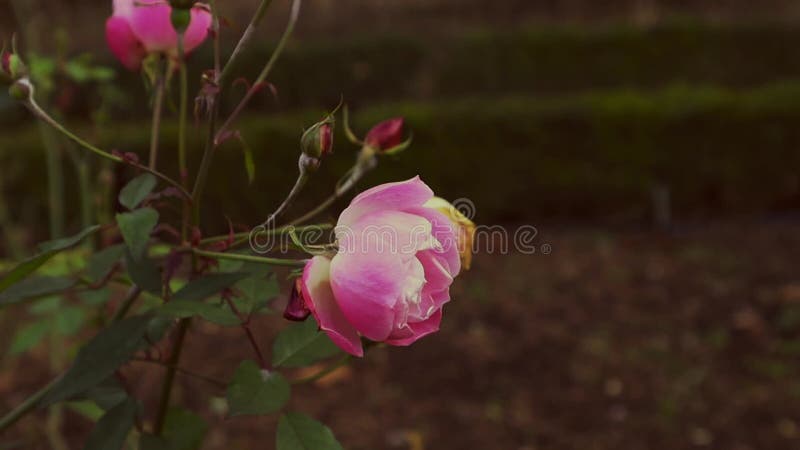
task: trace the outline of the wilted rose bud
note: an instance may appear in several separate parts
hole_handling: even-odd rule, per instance
[[[11,52],[3,51],[0,55],[0,80],[5,84],[10,84],[27,75],[27,69],[20,57],[16,54]]]
[[[329,116],[322,121],[317,123],[304,132],[301,139],[301,148],[304,154],[318,159],[328,155],[333,152],[333,126],[334,122],[333,117]]]
[[[394,118],[382,122],[373,127],[368,133],[364,140],[365,144],[377,152],[382,153],[390,150],[399,146],[403,143],[404,118]]]
[[[295,282],[295,284],[290,295],[290,297],[284,312],[284,317],[288,320],[301,322],[306,320],[311,313],[307,306],[306,306],[302,291],[302,279],[298,278]]]

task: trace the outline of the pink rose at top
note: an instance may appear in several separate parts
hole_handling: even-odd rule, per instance
[[[441,212],[425,205],[434,197],[431,189],[417,177],[407,181],[380,185],[358,195],[340,216],[335,232],[339,248],[334,257],[316,256],[305,266],[301,284],[302,300],[321,328],[343,350],[355,356],[364,356],[360,336],[398,346],[406,346],[439,329],[444,304],[450,300],[449,287],[462,268],[458,246],[458,225]],[[300,311],[296,298],[291,306],[293,310]]]
[[[171,20],[171,8],[165,0],[113,0],[113,14],[106,23],[106,38],[112,52],[127,69],[138,70],[147,54],[159,53],[174,58],[178,58],[178,36]],[[205,6],[198,4],[191,9],[191,21],[185,33],[185,53],[189,53],[200,45],[207,37],[213,17]]]
[[[386,120],[376,125],[369,131],[364,140],[365,144],[380,153],[391,149],[398,146],[402,143],[403,139],[404,119],[399,117]]]

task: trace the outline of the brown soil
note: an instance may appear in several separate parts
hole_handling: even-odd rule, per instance
[[[295,388],[290,408],[310,414],[330,426],[347,449],[477,450],[588,449],[667,450],[701,448],[743,450],[800,448],[800,277],[795,266],[800,249],[800,227],[794,223],[724,223],[679,230],[670,234],[543,229],[537,241],[552,245],[551,255],[478,255],[474,268],[459,279],[441,331],[409,348],[372,348],[367,356],[319,383]],[[224,418],[211,412],[210,398],[225,393],[202,381],[180,376],[176,398],[211,421],[206,449],[273,449],[275,418]],[[241,359],[253,356],[240,330],[197,324],[193,329],[181,365],[221,379],[228,379]],[[0,379],[0,402],[5,410],[46,379],[41,357],[29,356],[12,365],[17,368]],[[131,384],[151,409],[158,390],[161,369],[136,367],[125,370]],[[48,448],[40,436],[44,415],[24,419],[2,442],[26,439],[23,448]],[[90,427],[86,421],[68,415],[65,435],[75,448]],[[255,324],[259,338],[266,345],[283,322],[277,317],[265,317]]]

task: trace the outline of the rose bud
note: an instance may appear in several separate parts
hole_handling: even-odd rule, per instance
[[[329,116],[322,121],[315,124],[303,133],[301,140],[301,148],[304,154],[311,157],[319,159],[328,155],[333,152],[333,127],[334,121],[332,116]]]
[[[372,148],[375,152],[380,153],[392,152],[396,148],[400,146],[403,142],[404,118],[394,118],[382,122],[376,125],[369,131],[364,140],[366,146]]]
[[[7,85],[12,83],[27,75],[27,69],[20,57],[16,54],[11,52],[3,51],[0,55],[0,81]]]
[[[302,288],[302,280],[298,278],[295,282],[295,284],[290,295],[290,297],[284,312],[284,317],[288,320],[300,322],[305,321],[310,314],[310,311],[306,305],[303,297]]]
[[[380,185],[359,194],[341,214],[335,227],[338,249],[334,255],[315,255],[305,266],[301,282],[303,300],[322,330],[344,351],[355,356],[363,356],[362,337],[396,346],[407,346],[422,338],[439,330],[444,305],[450,301],[450,286],[462,267],[456,246],[444,244],[456,241],[451,221],[445,214],[424,205],[433,198],[433,191],[418,177],[406,181]],[[382,234],[374,232],[388,227],[393,231],[394,245],[387,246]]]
[[[449,245],[457,245],[462,265],[465,270],[469,270],[471,266],[474,236],[476,231],[476,225],[466,216],[454,206],[445,200],[439,197],[432,197],[424,206],[440,212],[446,216],[450,221],[457,239],[457,241]]]

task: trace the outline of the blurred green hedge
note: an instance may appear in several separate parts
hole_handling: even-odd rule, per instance
[[[465,196],[475,202],[480,223],[531,221],[560,217],[640,220],[647,217],[650,190],[657,182],[671,187],[676,212],[680,215],[775,211],[798,206],[800,154],[800,83],[784,83],[746,91],[680,86],[654,91],[621,90],[546,100],[528,97],[484,97],[433,104],[399,103],[355,111],[354,128],[363,132],[370,124],[394,114],[406,116],[416,138],[413,148],[397,159],[386,159],[361,187],[420,174],[441,195],[451,199]],[[203,213],[221,229],[227,214],[234,222],[253,223],[263,219],[286,193],[296,174],[297,144],[302,129],[320,117],[318,111],[276,116],[246,117],[239,127],[255,153],[258,172],[253,186],[249,186],[237,143],[228,143],[218,151]],[[19,210],[35,207],[40,213],[44,203],[44,173],[39,142],[33,126],[0,136],[0,161],[2,165],[5,200]],[[335,153],[312,182],[295,213],[326,195],[353,159],[356,150],[338,138]],[[119,125],[100,134],[98,141],[106,147],[145,154],[149,126],[145,123]],[[167,173],[175,173],[174,128],[169,120],[161,153]],[[193,148],[200,149],[201,130],[192,134]],[[192,156],[195,165],[200,157],[197,149]]]
[[[800,78],[800,60],[792,43],[800,42],[800,27],[769,25],[721,25],[673,22],[647,29],[625,26],[523,28],[508,31],[486,30],[437,38],[406,36],[376,36],[324,42],[305,42],[290,48],[271,78],[279,91],[281,104],[314,106],[335,103],[341,92],[348,100],[362,103],[391,100],[452,98],[482,94],[550,94],[613,88],[654,88],[676,83],[711,84],[734,88],[751,87],[778,80]],[[263,48],[249,54],[243,65],[255,71],[268,58],[269,48]],[[197,55],[202,61],[207,55]]]

